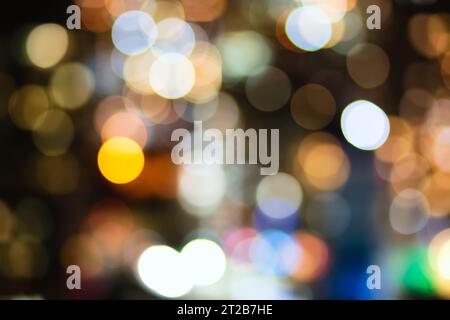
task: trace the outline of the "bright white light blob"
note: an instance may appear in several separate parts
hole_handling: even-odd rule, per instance
[[[329,16],[321,9],[315,6],[305,6],[303,7],[299,7],[293,10],[289,15],[286,21],[285,28],[286,35],[295,46],[306,51],[316,51],[321,49],[330,41],[332,34],[332,25]]]
[[[341,118],[341,128],[345,137],[348,142],[357,148],[364,150],[374,150],[382,146],[387,139],[390,131],[389,119],[383,110],[373,103],[365,100],[358,100],[347,106],[343,112]]]
[[[175,298],[183,296],[191,290],[193,285],[189,274],[183,265],[181,257],[177,251],[170,247],[162,245],[155,245],[145,250],[138,259],[137,268],[138,274],[142,282],[150,289],[161,296],[169,298]]]
[[[217,207],[223,199],[226,189],[226,178],[222,167],[218,165],[209,165],[196,164],[192,165],[187,165],[183,166],[178,183],[178,187],[180,202],[184,209],[193,214],[203,216],[209,215],[215,213]]]
[[[144,52],[150,48],[155,42],[157,38],[157,27],[151,16],[141,11],[128,11],[118,17],[114,23],[112,30],[112,40],[116,48],[123,53],[129,55],[136,55]]]
[[[441,273],[442,266],[445,265],[445,260],[450,262],[450,258],[445,258],[447,255],[450,257],[450,251],[446,251],[450,249],[450,227],[441,231],[436,235],[433,238],[430,243],[428,250],[428,259],[429,263],[433,270],[437,271]]]
[[[221,247],[211,240],[203,239],[197,239],[188,243],[181,252],[181,256],[183,263],[183,267],[185,267],[195,285],[204,286],[212,285],[220,280],[224,274],[226,269],[226,257]]]
[[[272,176],[268,176],[262,179],[257,188],[256,193],[256,198],[258,206],[264,214],[272,218],[279,219],[285,218],[295,213],[299,207],[302,201],[303,193],[299,183],[294,177],[286,173],[279,173]],[[279,203],[284,203],[286,204],[278,207],[273,204],[278,202]]]
[[[188,55],[193,51],[195,44],[195,34],[191,26],[183,20],[175,18],[169,18],[161,21],[157,24],[158,32],[158,37],[152,49],[153,52],[157,55],[168,53],[178,53]]]
[[[162,55],[155,60],[150,70],[150,84],[154,91],[161,96],[168,99],[177,99],[182,97],[189,93],[189,91],[193,88],[195,81],[195,70],[190,60],[183,55],[178,53],[169,53]]]
[[[442,247],[439,252],[439,255],[437,261],[439,274],[444,278],[450,280],[450,241],[447,241]]]

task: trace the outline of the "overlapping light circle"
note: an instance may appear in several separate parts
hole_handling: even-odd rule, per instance
[[[158,32],[158,36],[152,50],[156,55],[168,53],[176,53],[188,55],[193,51],[195,44],[195,35],[191,26],[183,20],[176,18],[169,18],[161,21],[157,24]]]
[[[181,258],[184,266],[191,277],[193,282],[195,285],[204,286],[210,285],[218,281],[224,274],[226,266],[226,257],[219,245],[210,240],[204,239],[197,239],[188,243],[181,252]]]
[[[326,44],[330,41],[332,34],[332,25],[328,14],[318,7],[310,5],[311,6],[304,6],[294,9],[289,15],[286,21],[285,28],[285,32],[292,43],[297,47],[306,51],[316,51],[326,46]]]
[[[224,197],[226,189],[226,177],[222,167],[217,165],[197,165],[185,165],[181,171],[178,183],[178,189],[180,201],[184,208],[191,213],[199,216],[203,216],[213,214]]]
[[[167,53],[157,58],[151,67],[150,72],[150,84],[154,91],[164,98],[171,99],[178,99],[188,94],[193,87],[195,82],[195,70],[190,60],[183,55],[178,53]]]
[[[144,251],[139,258],[137,266],[138,275],[145,286],[163,297],[174,298],[183,296],[192,289],[192,283],[186,269],[182,267],[182,260],[178,252],[172,248],[164,245],[160,245],[156,246],[152,246]]]
[[[43,24],[32,30],[27,39],[26,44],[26,50],[28,57],[32,63],[40,68],[46,69],[52,67],[62,60],[67,51],[69,43],[69,40],[67,32],[62,26],[55,24]]]
[[[143,11],[128,11],[119,16],[116,20],[112,28],[112,40],[116,48],[123,53],[129,55],[134,55],[142,53],[149,49],[155,42],[158,34],[156,25],[152,17]]]
[[[300,185],[296,179],[290,175],[285,173],[279,173],[276,175],[265,177],[258,185],[256,193],[256,199],[259,207],[265,215],[275,219],[282,219],[295,213],[301,204],[303,197],[303,193]]]

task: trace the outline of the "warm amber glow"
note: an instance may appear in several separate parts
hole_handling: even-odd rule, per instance
[[[306,181],[311,186],[317,189],[324,190],[335,190],[344,184],[347,180],[349,175],[350,167],[349,161],[346,155],[337,141],[333,136],[325,133],[316,133],[309,136],[302,141],[297,152],[297,162]]]
[[[44,24],[35,28],[29,35],[27,39],[26,46],[27,55],[32,63],[37,66],[44,69],[52,67],[62,60],[68,49],[69,41],[67,32],[63,27],[56,24]]]
[[[129,183],[138,177],[144,166],[144,155],[142,150],[136,142],[128,138],[122,137],[115,137],[105,142],[100,149],[98,155],[98,166],[103,176],[112,183],[121,184]]]

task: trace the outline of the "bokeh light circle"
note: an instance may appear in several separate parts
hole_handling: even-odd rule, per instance
[[[285,28],[285,32],[292,43],[297,47],[306,51],[317,51],[324,47],[330,41],[332,34],[332,28],[329,16],[321,9],[315,6],[304,6],[295,9],[290,13],[286,21]]]
[[[99,150],[98,157],[98,166],[104,177],[112,183],[121,184],[129,183],[138,177],[142,171],[144,166],[144,155],[142,150],[136,142],[128,138],[122,137],[115,137],[106,141]]]
[[[225,81],[228,81],[232,83],[255,72],[255,71],[268,65],[272,58],[272,51],[269,43],[267,39],[259,33],[252,31],[238,31],[240,32],[227,33],[219,37],[217,44],[219,50],[222,57],[222,63],[223,73],[225,77]]]
[[[319,278],[324,274],[329,263],[330,255],[328,247],[325,241],[313,234],[304,232],[300,232],[296,234],[296,238],[300,245],[303,251],[302,258],[298,268],[293,276],[296,280],[304,282],[310,282]]]
[[[246,94],[248,99],[253,106],[260,111],[269,112],[277,110],[283,107],[287,102],[291,93],[291,84],[289,78],[282,70],[272,67],[267,67],[258,70],[247,79],[245,90],[246,88]]]
[[[69,40],[67,32],[62,26],[55,24],[43,24],[33,29],[26,40],[26,50],[28,57],[33,64],[40,68],[46,69],[52,67],[62,60],[67,51],[69,43]]]
[[[250,249],[250,258],[255,267],[263,273],[275,276],[285,276],[290,275],[296,271],[301,263],[302,255],[302,249],[294,237],[287,233],[273,229],[264,231],[253,239]]]
[[[399,193],[394,199],[390,207],[389,216],[392,228],[401,234],[407,235],[416,233],[422,229],[426,224],[429,217],[428,213],[429,209],[426,199],[422,193],[413,189],[406,189]]]
[[[175,298],[183,296],[192,289],[192,283],[190,278],[182,264],[182,260],[179,253],[172,248],[164,245],[155,245],[145,250],[140,256],[138,260],[137,267],[138,274],[144,285],[161,296],[169,298]]]
[[[298,0],[305,6],[312,6],[317,7],[324,11],[328,16],[332,22],[337,22],[341,20],[347,12],[347,11],[351,6],[349,2],[352,2],[349,0],[331,0],[333,1],[325,0]]]
[[[53,74],[50,81],[50,95],[55,103],[61,107],[67,109],[75,109],[79,108],[89,101],[94,91],[95,85],[95,78],[92,71],[81,63],[68,63],[58,67]]]
[[[33,129],[33,139],[36,146],[43,154],[50,156],[55,156],[63,154],[68,150],[74,137],[74,127],[72,119],[62,110],[55,109],[51,109],[40,115],[36,122],[36,125]]]
[[[116,48],[123,53],[129,55],[134,55],[142,53],[149,49],[154,43],[157,37],[157,27],[152,17],[146,13],[141,11],[128,11],[119,16],[116,20],[112,28],[112,40]]]
[[[24,129],[31,130],[38,124],[38,118],[50,108],[50,100],[44,87],[33,85],[27,85],[14,92],[11,96],[8,103],[8,110],[11,118],[17,127]]]
[[[225,194],[226,190],[226,177],[223,168],[218,165],[194,165],[184,165],[181,170],[178,182],[178,191],[181,204],[187,211],[195,215],[200,216],[210,215],[215,213]]]
[[[192,278],[193,284],[203,286],[214,284],[221,279],[225,272],[226,266],[226,258],[224,253],[220,246],[211,240],[203,239],[195,239],[186,244],[181,252],[181,256],[183,263],[183,267],[187,269],[187,271]]]
[[[382,146],[389,136],[390,128],[389,119],[383,110],[373,103],[365,100],[358,100],[347,106],[343,112],[341,118],[341,128],[346,140],[354,146],[362,150],[374,150]]]
[[[388,56],[382,48],[376,45],[368,43],[360,43],[351,49],[347,56],[347,70],[352,79],[360,86],[364,88],[375,88],[383,84],[389,76],[390,68],[390,61]]]
[[[442,279],[450,280],[450,227],[441,231],[434,236],[430,243],[428,250],[428,259],[429,263],[433,270],[437,271],[438,276]]]
[[[282,219],[295,213],[301,204],[303,197],[303,193],[300,185],[296,179],[287,173],[279,173],[272,176],[268,176],[262,179],[257,188],[256,193],[256,198],[258,206],[265,215],[276,219]],[[280,202],[287,204],[288,205],[280,205]]]
[[[307,84],[296,91],[293,96],[291,102],[291,113],[293,118],[296,122],[298,124],[305,129],[314,130],[320,129],[328,125],[332,120],[336,112],[336,103],[334,97],[328,89],[318,84]]]
[[[191,26],[183,20],[176,18],[169,18],[161,21],[157,24],[158,32],[158,37],[152,49],[153,53],[157,55],[168,53],[179,53],[187,56],[193,51],[195,44],[195,35]]]
[[[195,70],[191,62],[184,55],[177,53],[168,53],[157,58],[150,70],[150,84],[154,91],[161,96],[168,99],[178,99],[188,94],[193,87],[195,82]]]
[[[297,152],[296,165],[299,170],[298,172],[306,186],[316,190],[329,191],[337,189],[343,186],[348,180],[350,173],[350,162],[347,155],[344,151],[338,140],[332,135],[324,132],[315,132],[304,138],[299,145]]]

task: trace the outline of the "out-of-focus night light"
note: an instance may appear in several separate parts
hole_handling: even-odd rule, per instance
[[[331,1],[327,0],[299,0],[305,6],[314,6],[319,8],[325,12],[328,16],[332,22],[337,22],[344,17],[347,12],[349,5],[347,0],[335,0]]]
[[[123,78],[130,89],[137,93],[146,95],[154,93],[154,91],[150,84],[149,71],[157,57],[149,50],[144,53],[132,56],[127,57],[124,63],[123,68]]]
[[[267,66],[271,60],[272,56],[272,52],[267,40],[261,35],[253,31],[242,31],[238,32],[225,34],[218,39],[218,48],[222,56],[223,62],[223,72],[226,79],[233,81],[248,76],[260,68]]]
[[[306,221],[307,225],[313,230],[325,238],[330,239],[337,238],[343,235],[350,223],[351,219],[351,214],[349,205],[346,200],[337,193],[323,193],[315,196],[311,199],[305,211]]]
[[[191,26],[183,20],[175,18],[169,18],[161,21],[157,24],[158,32],[158,37],[152,49],[153,52],[157,55],[169,53],[177,53],[185,55],[189,55],[193,51],[195,44],[195,35]]]
[[[332,120],[336,112],[336,102],[331,92],[326,88],[317,84],[311,83],[299,88],[293,95],[291,102],[291,114],[296,123],[302,127],[309,130],[314,130],[321,129],[328,125]]]
[[[92,71],[81,63],[68,63],[57,68],[54,72],[50,81],[50,94],[55,103],[61,107],[67,109],[75,109],[84,105],[92,96],[95,86],[95,78]]]
[[[329,262],[329,250],[327,244],[323,240],[312,234],[304,232],[301,232],[296,235],[297,241],[299,241],[300,245],[303,250],[302,260],[293,276],[294,278],[300,281],[308,282],[314,280],[323,275]]]
[[[347,106],[343,112],[341,118],[341,128],[347,141],[357,148],[364,150],[374,150],[382,146],[387,139],[390,131],[389,119],[383,110],[373,103],[365,100],[358,100]]]
[[[193,214],[202,216],[214,213],[214,211],[220,203],[226,191],[226,181],[224,172],[221,166],[214,165],[187,165],[182,168],[179,179],[178,186],[179,195],[182,206],[189,212]]]
[[[151,2],[148,0],[101,0],[104,2],[104,6],[113,17],[116,17],[123,13],[127,11],[134,10],[154,9],[156,3]]]
[[[376,45],[368,43],[360,43],[353,47],[349,52],[347,56],[347,70],[352,79],[360,86],[364,88],[375,88],[380,86],[385,82],[389,75],[390,69],[390,61],[388,56],[382,48]]]
[[[101,136],[103,141],[105,141],[111,138],[120,136],[129,138],[135,141],[142,148],[144,148],[147,142],[148,138],[147,128],[143,120],[139,117],[137,113],[131,112],[116,112],[107,119],[103,125],[101,132]]]
[[[9,101],[8,110],[11,118],[16,125],[21,128],[30,130],[37,126],[39,117],[46,113],[49,108],[50,104],[49,98],[44,87],[33,85],[27,85],[14,92]]]
[[[272,218],[279,219],[289,216],[295,213],[299,207],[302,201],[303,193],[299,183],[295,178],[288,174],[284,173],[280,173],[276,175],[265,177],[258,185],[256,193],[256,198],[258,205],[262,212]],[[281,203],[285,203],[287,205],[281,205]]]
[[[62,60],[68,49],[69,41],[67,31],[62,26],[55,24],[43,24],[32,30],[27,39],[26,44],[26,50],[28,57],[33,64],[44,69],[52,67]]]
[[[301,262],[302,256],[302,249],[297,241],[290,235],[281,231],[273,229],[264,231],[254,239],[250,249],[251,260],[258,270],[266,274],[280,276],[284,276],[291,275],[297,269]]]
[[[182,4],[185,11],[187,21],[191,21],[206,22],[214,20],[220,17],[224,12],[226,8],[227,4],[227,0],[181,0],[181,4]]]
[[[428,260],[432,268],[440,273],[449,277],[450,267],[449,261],[450,249],[450,227],[440,232],[434,237],[430,243],[428,250]],[[443,269],[443,267],[447,267],[447,270]]]
[[[253,299],[257,300],[264,299],[276,300],[281,299],[290,299],[289,292],[289,286],[281,279],[272,275],[252,272],[252,271],[239,265],[231,265],[232,271],[228,279],[229,284],[230,298],[239,300],[246,299]]]
[[[249,77],[245,86],[247,98],[255,108],[261,111],[269,112],[277,110],[283,107],[287,102],[291,93],[291,83],[289,78],[282,70],[272,67],[266,67],[258,70]],[[277,91],[272,89],[277,88]]]
[[[179,253],[170,247],[163,245],[155,245],[145,250],[139,257],[137,265],[137,269],[139,277],[145,286],[161,296],[169,298],[175,298],[180,297],[188,293],[192,288],[192,283],[186,268],[183,264]]]
[[[213,241],[205,239],[197,239],[187,243],[181,252],[181,256],[183,263],[183,267],[185,267],[195,285],[207,286],[215,283],[221,279],[225,272],[226,266],[226,258],[222,249]]]
[[[74,137],[74,127],[72,119],[62,110],[54,109],[50,109],[41,115],[36,121],[36,125],[33,129],[33,139],[36,146],[43,154],[50,156],[55,156],[63,154],[69,149]]]
[[[195,81],[195,70],[190,60],[183,55],[178,53],[167,53],[157,58],[150,70],[150,83],[153,90],[161,96],[168,99],[177,99],[182,97],[189,93],[189,91],[193,88]]]
[[[210,101],[218,96],[222,82],[222,62],[220,54],[217,48],[213,45],[204,41],[197,41],[194,50],[189,58],[193,65],[195,70],[196,80],[193,88],[186,97],[186,100],[195,103],[205,103]]]
[[[427,201],[423,194],[417,190],[407,189],[397,195],[392,202],[389,214],[391,224],[394,230],[395,230],[401,234],[413,234],[421,230],[426,225],[429,216],[428,214],[429,210]]]
[[[286,21],[285,28],[285,32],[292,43],[299,48],[308,51],[317,51],[324,47],[329,41],[332,35],[332,25],[329,16],[322,10],[318,7],[314,6],[305,6],[294,9],[289,15]]]
[[[142,150],[136,142],[128,138],[122,137],[115,137],[106,141],[99,150],[98,157],[98,165],[101,172],[106,179],[117,184],[123,184],[128,183],[137,178],[143,169],[144,165],[144,155]]]
[[[155,42],[158,34],[156,25],[152,17],[146,13],[141,11],[128,11],[119,16],[116,20],[112,28],[112,40],[116,48],[123,53],[129,55],[134,55],[142,53],[149,49]]]
[[[443,246],[439,252],[438,261],[438,269],[440,274],[443,278],[448,279],[450,280],[450,241],[449,239]]]

